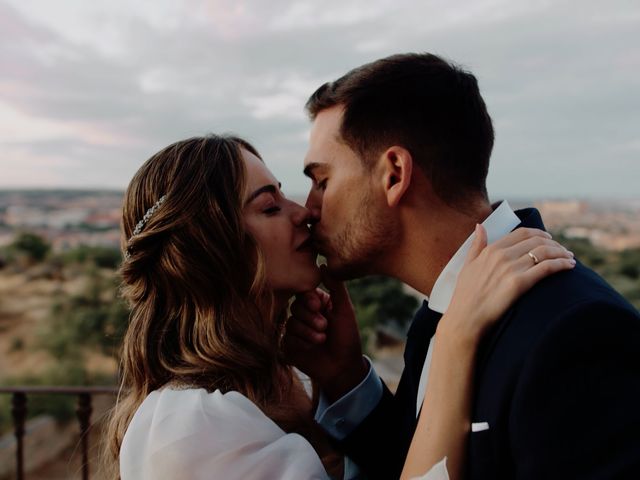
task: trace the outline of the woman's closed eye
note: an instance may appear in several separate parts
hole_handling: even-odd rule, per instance
[[[263,209],[263,213],[267,215],[272,215],[280,211],[281,209],[282,208],[276,205],[273,205]]]

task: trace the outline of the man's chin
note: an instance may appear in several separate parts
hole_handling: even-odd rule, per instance
[[[360,278],[372,274],[370,270],[370,265],[366,265],[355,262],[348,262],[333,256],[326,256],[326,265],[329,272],[336,279],[343,281],[354,280],[352,279]]]

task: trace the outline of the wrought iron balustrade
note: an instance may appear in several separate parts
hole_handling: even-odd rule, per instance
[[[28,409],[28,396],[46,394],[77,396],[76,414],[80,425],[80,440],[82,455],[82,480],[89,480],[89,462],[88,457],[90,422],[92,411],[92,399],[94,395],[117,395],[118,387],[64,387],[42,386],[14,386],[10,387],[0,387],[0,394],[12,394],[12,413],[16,443],[16,479],[24,480],[24,442],[25,426]]]

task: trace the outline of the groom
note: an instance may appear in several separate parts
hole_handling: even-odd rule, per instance
[[[319,312],[318,298],[311,295],[297,301],[289,328],[310,354],[298,364],[318,380],[322,393],[316,419],[370,478],[398,479],[417,420],[429,367],[429,347],[439,319],[446,310],[467,250],[465,242],[477,223],[484,223],[490,243],[518,227],[545,228],[538,212],[531,208],[513,212],[506,202],[491,206],[485,184],[494,138],[492,123],[474,76],[432,54],[404,54],[385,58],[352,70],[340,79],[319,87],[306,104],[313,123],[304,173],[314,181],[307,202],[313,218],[313,237],[331,272],[344,280],[375,273],[396,277],[429,297],[414,319],[406,337],[405,368],[395,396],[391,394],[362,354],[352,310],[346,309],[329,325]],[[545,279],[520,298],[484,340],[477,358],[475,393],[469,429],[467,476],[473,479],[640,478],[640,317],[637,311],[591,270],[578,263],[575,269]],[[541,177],[554,173],[541,171]]]

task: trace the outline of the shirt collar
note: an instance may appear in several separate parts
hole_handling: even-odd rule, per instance
[[[454,255],[437,278],[428,301],[428,305],[429,309],[442,314],[446,311],[451,301],[458,277],[476,234],[472,233]],[[522,222],[513,211],[506,200],[500,203],[486,220],[482,224],[486,230],[489,244],[493,243],[506,235]]]

